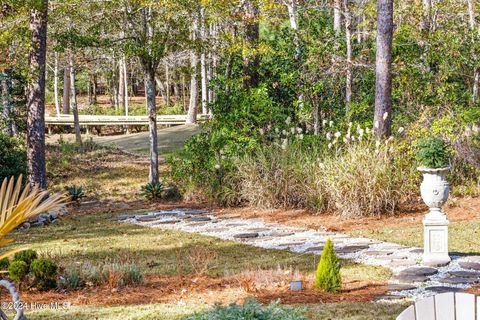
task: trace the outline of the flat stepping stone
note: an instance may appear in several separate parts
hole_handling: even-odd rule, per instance
[[[470,284],[478,282],[480,279],[471,278],[453,277],[450,277],[439,280],[441,281],[441,282],[449,284]]]
[[[447,273],[447,276],[450,277],[473,278],[477,278],[480,282],[480,272],[472,271],[467,271],[461,270],[459,271],[451,271]]]
[[[271,229],[267,228],[254,228],[246,230],[249,232],[256,233],[267,232],[272,231]]]
[[[290,236],[296,234],[293,232],[288,232],[276,231],[272,231],[274,232],[270,233],[270,236],[275,237],[283,237]]]
[[[399,275],[404,275],[423,276],[430,276],[435,274],[438,273],[438,270],[434,268],[428,267],[411,267],[413,268],[408,268],[400,272]]]
[[[234,238],[239,239],[247,239],[256,238],[260,235],[257,233],[241,233],[233,236]]]
[[[153,216],[147,215],[143,216],[136,216],[136,220],[140,222],[144,222],[155,221],[160,219],[160,217]]]
[[[459,266],[465,269],[469,269],[473,270],[480,271],[480,263],[478,262],[460,261],[458,262]]]
[[[334,251],[338,253],[343,254],[354,253],[363,250],[367,249],[370,247],[367,245],[356,245],[348,246],[349,245],[337,248],[334,248]]]
[[[368,256],[387,256],[393,253],[392,251],[366,251],[364,254]]]
[[[429,279],[428,278],[427,276],[415,275],[399,275],[393,278],[393,280],[395,280],[399,282],[400,283],[406,284],[417,283],[425,282]]]
[[[410,284],[389,284],[387,287],[388,290],[391,291],[399,291],[412,290],[417,288],[417,286]]]
[[[174,220],[171,219],[167,220],[160,220],[155,222],[156,225],[169,224],[175,224],[181,221],[179,220]]]
[[[211,221],[212,219],[211,217],[197,216],[193,216],[195,217],[191,217],[186,220],[190,221],[201,222],[207,221]]]
[[[461,288],[450,287],[446,286],[429,286],[431,287],[426,287],[425,290],[434,292],[438,294],[442,293],[453,292],[457,292],[461,291]]]
[[[325,246],[313,246],[315,247],[310,247],[305,250],[305,252],[319,252],[323,251],[324,247]]]

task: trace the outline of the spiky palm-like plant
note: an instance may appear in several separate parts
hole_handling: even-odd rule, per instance
[[[42,213],[55,209],[66,202],[66,196],[60,193],[51,195],[46,191],[39,188],[28,183],[22,189],[22,176],[15,180],[14,176],[9,179],[5,178],[0,188],[0,246],[13,242],[13,239],[6,238],[8,234],[18,226],[27,220],[35,217]],[[20,250],[15,250],[0,255],[0,260],[13,254]]]

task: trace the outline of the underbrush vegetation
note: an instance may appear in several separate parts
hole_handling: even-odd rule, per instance
[[[3,181],[4,178],[13,176],[17,177],[22,174],[25,175],[27,170],[27,160],[25,148],[24,144],[20,138],[9,137],[9,136],[0,132],[0,181]]]
[[[445,158],[452,168],[450,179],[454,196],[475,196],[479,194],[480,168],[478,161],[478,134],[466,124],[456,125],[455,118],[443,119],[433,123],[430,128],[413,123],[406,129],[398,126],[393,135],[387,139],[376,140],[373,135],[373,126],[359,123],[323,121],[316,133],[308,121],[295,123],[285,110],[280,111],[279,105],[268,94],[268,90],[260,88],[247,97],[240,95],[227,98],[232,111],[227,116],[223,113],[206,125],[203,133],[191,139],[184,150],[176,154],[170,159],[173,178],[180,187],[187,199],[207,200],[225,205],[251,205],[262,208],[307,208],[319,213],[334,212],[345,217],[374,216],[394,213],[401,205],[412,204],[417,197],[420,175],[417,168],[420,164],[415,157],[416,145],[424,141],[434,141],[439,137],[447,143]],[[457,136],[463,136],[462,142],[457,141]],[[218,108],[228,104],[223,100]],[[266,104],[271,113],[265,114]],[[251,110],[259,110],[254,117]],[[470,131],[470,135],[461,134]]]

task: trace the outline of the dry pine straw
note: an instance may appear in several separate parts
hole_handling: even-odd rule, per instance
[[[22,300],[27,303],[36,302],[36,303],[69,302],[73,305],[100,305],[104,306],[140,304],[167,303],[177,303],[181,301],[186,303],[209,304],[221,303],[226,304],[244,302],[246,298],[253,297],[263,304],[280,299],[283,304],[335,303],[340,302],[366,302],[371,301],[378,295],[386,293],[386,287],[382,284],[359,281],[346,282],[338,293],[328,293],[320,291],[307,284],[307,288],[300,292],[290,292],[287,282],[281,286],[273,284],[269,287],[247,292],[239,281],[231,277],[188,276],[182,277],[173,276],[147,275],[144,284],[120,289],[114,289],[104,286],[63,292],[59,291],[49,291],[45,292],[33,291],[21,292]],[[6,294],[1,296],[6,298]]]

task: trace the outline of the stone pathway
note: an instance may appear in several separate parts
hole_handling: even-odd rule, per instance
[[[267,223],[260,219],[243,219],[239,215],[231,214],[215,216],[204,210],[191,209],[185,208],[159,211],[136,215],[125,215],[114,218],[117,220],[149,227],[183,231],[192,233],[196,233],[239,242],[262,248],[271,249],[286,250],[297,253],[307,253],[320,254],[327,239],[331,239],[334,243],[334,248],[340,258],[352,260],[359,263],[384,266],[392,270],[394,275],[389,286],[390,292],[386,295],[379,297],[379,300],[390,300],[421,297],[449,291],[459,291],[470,287],[476,283],[480,283],[480,256],[461,257],[453,256],[452,261],[448,266],[436,268],[421,266],[422,249],[358,237],[353,237],[346,234],[292,227],[274,223]]]

